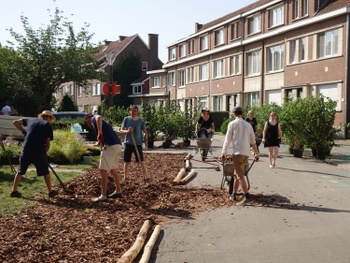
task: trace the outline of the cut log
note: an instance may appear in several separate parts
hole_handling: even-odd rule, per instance
[[[185,168],[181,168],[177,175],[173,181],[173,184],[179,184],[181,180],[185,174],[186,173],[186,169]]]
[[[186,177],[183,178],[180,182],[180,184],[187,184],[193,177],[197,175],[197,172],[193,169],[191,169],[191,170]]]
[[[191,162],[191,158],[192,160],[193,156],[190,152],[189,154],[187,154],[184,161],[185,161],[185,168],[188,173],[191,169],[191,165],[192,167]]]
[[[139,263],[146,263],[149,261],[153,247],[156,242],[160,232],[160,225],[157,225],[152,233],[152,234],[149,240],[145,246],[144,251],[140,260]]]
[[[150,220],[146,220],[141,228],[139,233],[132,247],[125,253],[122,256],[117,262],[120,263],[131,263],[135,259],[142,248],[146,239],[148,231],[151,225],[151,224]]]

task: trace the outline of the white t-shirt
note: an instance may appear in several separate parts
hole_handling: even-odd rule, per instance
[[[10,115],[11,111],[11,107],[7,105],[3,107],[2,110],[3,115]]]

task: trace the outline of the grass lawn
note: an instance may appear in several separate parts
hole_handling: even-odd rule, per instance
[[[9,196],[13,185],[14,175],[11,170],[9,165],[3,165],[0,169],[0,217],[6,214],[15,213],[26,207],[33,205],[35,202],[35,196],[39,195],[47,197],[47,189],[44,180],[43,176],[36,176],[35,166],[30,166],[30,169],[22,179],[19,185],[18,189],[22,194],[22,198],[12,198]],[[89,168],[94,164],[98,163],[99,159],[99,156],[93,156],[92,164],[59,165],[59,166],[56,170],[55,166],[54,169],[60,178],[64,183],[80,175],[81,173],[76,171],[76,169],[81,169],[81,170]],[[59,182],[50,169],[51,182],[55,190],[55,185],[59,185]],[[64,169],[64,172],[58,170],[60,169]],[[15,165],[16,171],[18,167]],[[72,172],[68,171],[72,168]]]

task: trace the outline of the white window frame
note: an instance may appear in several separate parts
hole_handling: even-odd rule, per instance
[[[190,54],[194,54],[195,52],[195,41],[196,40],[192,39],[188,41],[188,53]]]
[[[71,84],[69,86],[70,91],[70,95],[73,96],[74,94],[74,86],[75,85]]]
[[[207,50],[209,49],[209,38],[208,34],[201,36],[200,39],[200,51]]]
[[[308,16],[309,1],[308,3],[309,0],[302,0],[302,13],[303,17]]]
[[[96,96],[97,95],[96,92],[96,83],[92,83],[91,86],[92,92],[92,96]]]
[[[99,82],[100,83],[96,83],[96,95],[101,95],[101,83]]]
[[[199,80],[201,81],[208,80],[208,63],[203,64],[199,65]]]
[[[154,76],[152,79],[152,88],[160,88],[160,80],[159,76]]]
[[[248,18],[248,35],[249,35],[255,34],[261,32],[261,14],[259,13],[260,14],[256,14]]]
[[[332,30],[326,31],[318,34],[317,37],[317,57],[320,58],[330,57],[333,56],[338,55],[340,50],[339,45],[339,40],[340,38],[339,33],[339,29],[334,29]]]
[[[341,111],[341,105],[340,101],[341,97],[341,93],[338,87],[338,84],[336,83],[332,84],[328,84],[318,85],[317,88],[317,94],[322,94],[326,97],[328,97],[333,100],[337,101],[336,110],[337,111]],[[327,92],[324,92],[325,91]]]
[[[270,72],[280,71],[284,69],[284,44],[279,44],[281,45],[278,45],[270,47],[267,48],[267,71]]]
[[[222,111],[223,109],[223,96],[213,96],[213,110],[216,111]]]
[[[247,61],[246,65],[247,67],[247,76],[253,76],[258,75],[260,74],[261,66],[261,50],[255,50],[257,51],[248,52],[246,55]]]
[[[240,65],[240,55],[238,54],[239,55],[234,55],[230,57],[229,58],[230,71],[230,75],[237,75],[241,73],[240,68],[241,68]]]
[[[176,58],[176,47],[173,47],[169,49],[169,60],[175,60]]]
[[[175,71],[170,72],[168,73],[168,77],[169,85],[171,86],[175,86]]]
[[[293,19],[298,19],[300,16],[300,0],[294,0],[293,5]]]
[[[292,40],[289,41],[289,64],[294,64],[306,61],[307,55],[307,38],[303,37],[305,38],[301,38]]]
[[[178,71],[178,75],[179,87],[185,87],[186,85],[186,73],[185,69],[180,70]]]
[[[82,86],[79,86],[78,89],[78,97],[82,97]]]
[[[137,95],[138,94],[142,94],[142,86],[140,85],[136,86],[133,86],[133,94]]]
[[[259,106],[260,104],[259,92],[249,92],[251,93],[246,93],[246,95],[247,103],[248,107]]]
[[[195,82],[195,67],[193,66],[194,67],[189,67],[187,70],[188,83],[192,83]]]
[[[222,28],[220,29],[215,31],[215,46],[217,46],[225,44],[224,37],[225,33],[224,35],[225,31],[224,33],[224,28]]]
[[[284,23],[284,5],[281,5],[269,10],[269,27],[274,27],[285,24]]]
[[[224,76],[224,62],[221,58],[220,60],[213,61],[213,74],[214,78],[219,78]]]
[[[179,47],[179,54],[180,58],[185,57],[186,57],[186,44],[181,44]]]

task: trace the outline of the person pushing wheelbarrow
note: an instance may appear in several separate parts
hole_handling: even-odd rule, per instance
[[[234,176],[234,186],[233,193],[231,197],[231,201],[237,201],[237,192],[240,185],[245,195],[242,201],[238,205],[242,204],[251,203],[251,198],[248,189],[247,183],[244,177],[245,175],[245,165],[247,161],[250,154],[250,146],[252,146],[254,153],[254,157],[255,161],[259,161],[259,155],[258,150],[256,144],[255,135],[252,126],[242,118],[243,110],[241,107],[234,107],[233,112],[235,119],[228,124],[228,128],[224,142],[220,159],[224,159],[228,151],[230,143],[232,142],[233,154]]]

